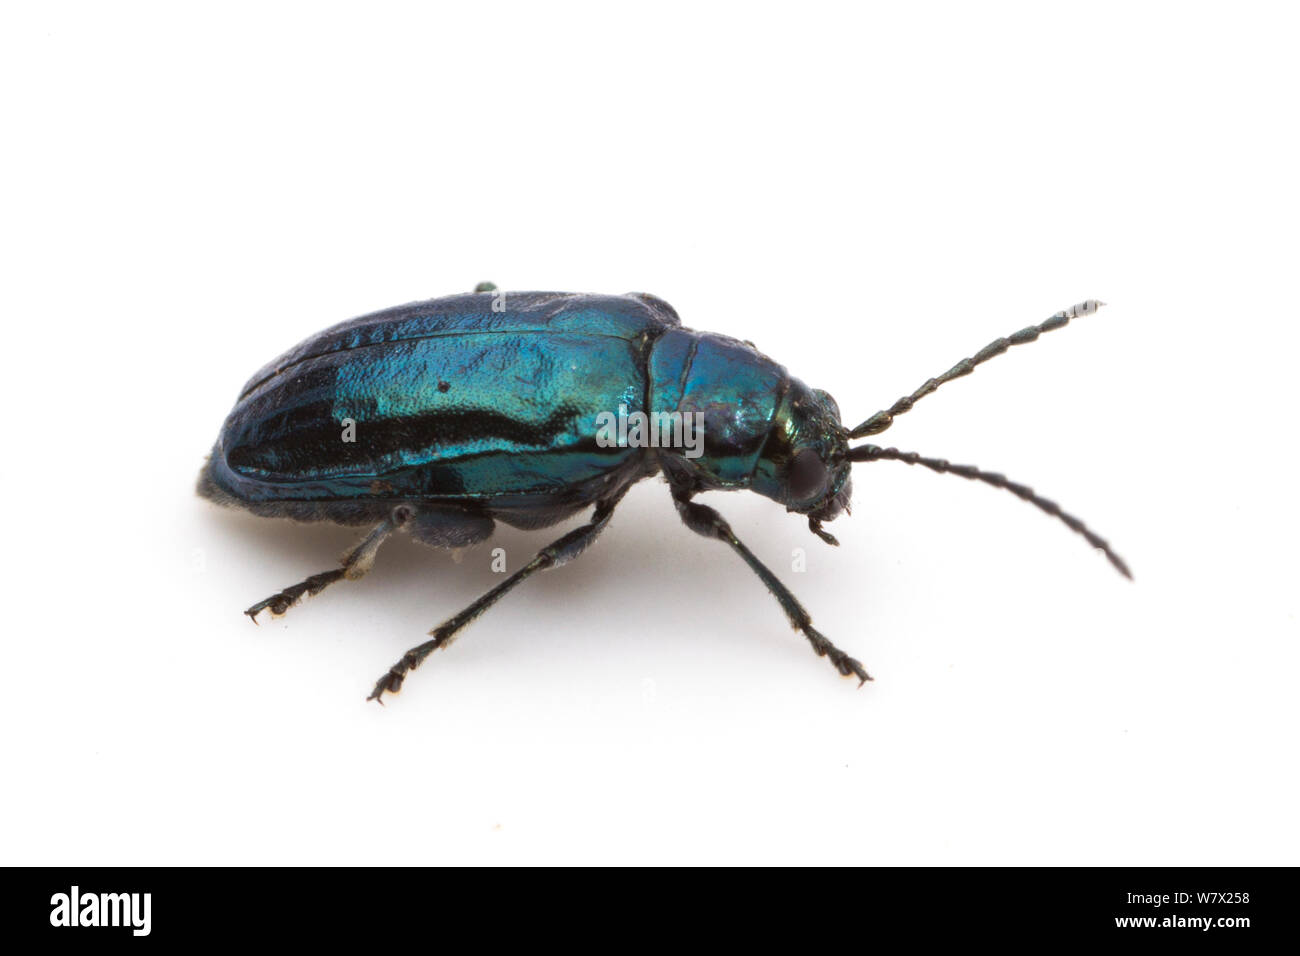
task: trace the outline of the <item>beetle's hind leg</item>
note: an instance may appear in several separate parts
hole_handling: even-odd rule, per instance
[[[810,616],[793,594],[736,536],[724,518],[713,508],[692,502],[689,493],[684,492],[673,495],[680,516],[687,527],[699,534],[724,541],[743,559],[776,598],[785,612],[792,626],[805,634],[816,654],[828,658],[842,676],[855,675],[859,680],[860,686],[871,678],[861,663],[843,652],[812,626]]]
[[[412,509],[404,504],[393,509],[389,516],[373,528],[357,545],[344,555],[339,568],[311,576],[252,606],[244,612],[256,623],[256,617],[261,611],[269,609],[274,616],[283,614],[306,595],[315,595],[333,583],[344,579],[356,580],[362,577],[372,568],[379,548],[390,535],[408,522],[412,515]]]
[[[433,651],[446,647],[454,641],[459,631],[474,620],[520,583],[538,571],[561,566],[576,558],[593,542],[608,523],[616,506],[631,485],[626,485],[610,498],[596,504],[590,522],[566,534],[539,551],[526,565],[457,614],[445,621],[430,632],[431,639],[411,649],[377,681],[367,700],[382,700],[384,693],[395,693],[400,690],[406,675],[421,664]]]

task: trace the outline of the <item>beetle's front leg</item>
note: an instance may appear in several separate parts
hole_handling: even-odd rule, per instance
[[[852,674],[859,678],[860,686],[871,678],[861,663],[843,652],[812,626],[810,616],[788,588],[739,540],[723,517],[715,509],[691,501],[689,492],[674,492],[674,499],[680,516],[688,528],[704,536],[724,541],[744,560],[780,603],[792,626],[805,634],[817,655],[827,657],[840,673],[845,676]]]
[[[429,632],[432,639],[409,650],[376,684],[368,699],[382,701],[384,693],[395,693],[400,690],[406,675],[421,664],[433,651],[449,646],[455,639],[459,631],[474,620],[520,583],[538,571],[561,566],[576,558],[592,543],[607,524],[616,506],[629,489],[628,484],[607,500],[597,503],[590,522],[566,534],[538,552],[524,567],[484,594],[466,608]]]
[[[389,536],[409,521],[413,510],[404,504],[393,509],[390,515],[377,525],[352,549],[342,559],[340,568],[314,575],[248,608],[245,612],[256,624],[256,617],[263,610],[270,609],[273,615],[282,615],[305,595],[315,595],[330,585],[342,579],[356,580],[364,576],[373,566],[378,549]]]

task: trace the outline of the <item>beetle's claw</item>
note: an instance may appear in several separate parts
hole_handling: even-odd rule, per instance
[[[384,703],[382,697],[385,692],[396,694],[400,691],[405,675],[395,670],[391,670],[378,680],[371,694],[367,697],[367,701],[373,700],[378,701],[381,705]]]
[[[856,676],[859,680],[859,687],[872,679],[864,667],[860,662],[841,651],[827,638],[814,628],[809,625],[802,629],[808,638],[815,652],[820,656],[828,657],[832,664],[842,676]]]
[[[861,663],[855,659],[835,649],[831,652],[832,660],[842,676],[856,676],[859,680],[859,688],[872,679]]]
[[[264,610],[269,610],[273,616],[280,616],[286,613],[296,602],[296,596],[281,592],[250,607],[244,613],[256,622],[256,617]]]

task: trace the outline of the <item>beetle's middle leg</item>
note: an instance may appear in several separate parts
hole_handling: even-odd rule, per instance
[[[405,505],[399,505],[381,522],[372,529],[357,545],[344,555],[339,568],[311,576],[252,606],[244,612],[256,623],[256,616],[263,610],[270,609],[273,615],[282,615],[305,595],[315,595],[330,585],[343,579],[356,580],[362,577],[372,568],[379,548],[391,534],[406,524],[412,516],[412,509]]]
[[[827,657],[840,673],[845,676],[852,674],[859,678],[860,686],[871,678],[861,663],[838,649],[832,642],[813,627],[810,616],[793,594],[736,536],[724,518],[713,508],[692,502],[688,492],[674,493],[674,499],[680,516],[687,527],[699,534],[724,541],[742,558],[776,598],[785,612],[792,626],[807,637],[813,649],[818,655]]]
[[[454,641],[459,631],[469,624],[515,587],[536,572],[564,565],[578,556],[592,543],[609,522],[615,508],[631,485],[626,485],[610,498],[597,503],[589,523],[571,531],[542,549],[524,566],[501,583],[484,594],[463,610],[430,631],[431,639],[409,650],[376,684],[368,699],[382,701],[384,692],[395,693],[399,691],[408,672],[416,668],[436,649],[445,648]]]

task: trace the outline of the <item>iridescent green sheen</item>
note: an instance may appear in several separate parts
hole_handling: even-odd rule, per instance
[[[691,413],[702,417],[704,424],[704,455],[693,462],[694,470],[708,479],[711,486],[722,488],[746,487],[771,429],[775,411],[790,381],[787,371],[746,343],[719,335],[674,328],[665,334],[654,347],[650,363],[651,390],[649,404],[653,410]]]
[[[812,511],[820,502],[787,500],[786,471],[797,448],[836,451],[827,403],[746,342],[682,328],[671,306],[647,295],[607,296],[490,292],[456,296],[403,306],[345,322],[308,339],[253,375],[227,419],[199,486],[201,493],[266,514],[350,522],[370,521],[400,501],[458,506],[527,523],[532,510],[541,524],[662,468],[672,479],[699,488],[751,488],[796,509]],[[598,415],[620,411],[690,413],[703,423],[703,455],[689,458],[681,448],[603,447],[597,439]]]

